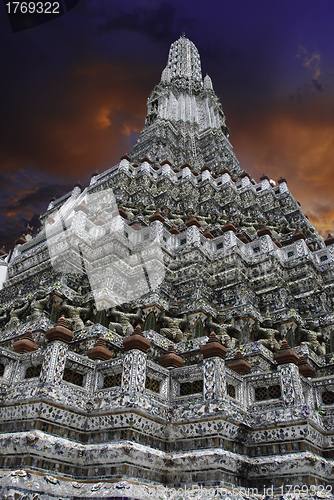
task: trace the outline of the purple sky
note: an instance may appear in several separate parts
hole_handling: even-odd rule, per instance
[[[307,1],[243,0],[207,1],[81,0],[73,10],[51,22],[13,34],[3,6],[0,20],[1,98],[0,169],[0,242],[8,245],[24,233],[27,221],[37,221],[37,215],[45,211],[50,197],[65,194],[79,178],[84,186],[88,184],[91,172],[101,171],[118,162],[120,156],[130,151],[144,123],[147,97],[156,84],[167,61],[169,46],[184,30],[200,51],[203,73],[211,76],[216,93],[220,97],[231,133],[230,139],[241,165],[257,179],[264,172],[276,180],[281,175],[287,178],[290,189],[322,234],[334,229],[333,183],[334,179],[334,32],[333,28],[334,6],[332,0]]]

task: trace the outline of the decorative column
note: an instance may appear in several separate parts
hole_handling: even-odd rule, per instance
[[[304,405],[305,401],[298,366],[299,357],[293,349],[292,350],[286,340],[283,340],[279,351],[273,356],[278,365],[277,369],[280,374],[281,378],[282,398],[286,406],[297,406]]]
[[[75,233],[79,236],[83,237],[84,235],[85,228],[87,217],[89,213],[90,209],[86,204],[84,199],[80,204],[74,207],[74,212],[75,212],[72,223],[72,227]]]
[[[278,180],[279,187],[280,189],[280,193],[289,192],[289,190],[287,186],[287,182],[286,179],[281,176]]]
[[[251,184],[251,182],[249,174],[245,172],[243,172],[240,176],[240,177],[242,180],[242,187],[245,187]]]
[[[233,224],[228,220],[227,221],[224,226],[221,227],[221,230],[224,234],[224,249],[226,250],[229,248],[235,247],[237,244],[237,239],[236,234],[237,230]]]
[[[222,184],[228,183],[232,184],[232,182],[230,174],[228,170],[229,169],[224,168],[221,172],[221,180]]]
[[[149,175],[150,174],[151,166],[150,168],[150,163],[147,161],[142,161],[141,166],[141,173],[145,173]]]
[[[168,160],[162,163],[162,175],[170,176],[171,172],[171,166],[167,162]]]
[[[122,172],[128,173],[129,172],[130,162],[130,157],[127,155],[123,155],[120,160],[121,160],[119,164],[119,171]]]
[[[269,180],[270,180],[268,176],[264,174],[260,177],[260,178],[262,190],[269,189],[271,186]]]
[[[48,341],[48,342],[41,370],[40,379],[41,384],[50,388],[59,386],[62,380],[65,367],[68,345],[73,338],[73,333],[66,326],[66,319],[62,316],[54,327],[48,330],[45,335]],[[43,392],[47,393],[47,389]]]
[[[165,219],[158,211],[149,217],[150,225],[150,241],[156,241],[161,244],[163,237],[163,224],[165,220]]]
[[[264,235],[259,238],[260,246],[260,252],[262,253],[266,253],[275,249],[277,248],[273,245],[275,245],[272,239],[269,235]]]
[[[74,186],[72,192],[71,198],[73,199],[77,199],[80,195],[82,191],[82,186],[80,182],[77,182]]]
[[[6,261],[7,255],[6,250],[5,252],[5,247],[2,247],[2,249],[0,249],[0,291],[3,287],[3,283],[7,280],[8,272],[8,265]]]
[[[15,376],[15,371],[17,375],[17,373],[19,361],[17,356],[12,353],[10,353],[2,348],[0,348],[0,353],[2,356],[3,361],[5,357],[5,367],[3,376],[0,383],[0,392],[4,390],[6,390],[3,384],[2,385],[3,382],[8,385],[10,385],[13,380]]]
[[[201,348],[201,352],[203,356],[203,395],[205,400],[222,399],[226,398],[226,379],[225,364],[224,360],[227,350],[220,342],[215,333],[211,332],[208,342],[203,346]]]
[[[98,171],[95,171],[95,172],[91,174],[91,178],[90,185],[96,184],[95,183],[97,180],[98,174],[99,176]]]
[[[187,221],[186,220],[187,232],[187,244],[190,245],[200,246],[200,237],[201,233],[200,233],[199,229],[201,226],[200,222],[193,216]]]
[[[189,164],[187,163],[185,163],[185,164],[181,166],[182,173],[182,177],[183,179],[192,177],[191,176],[191,168]]]
[[[176,227],[174,224],[169,230],[169,231],[171,234],[172,235],[169,241],[169,244],[172,249],[178,248],[179,244],[179,238],[176,236],[181,233],[180,232]]]
[[[150,343],[143,335],[140,325],[137,325],[135,329],[131,335],[123,339],[123,344],[125,353],[123,362],[122,383],[122,391],[128,395],[143,394],[145,390],[146,372],[147,352],[150,346]]]

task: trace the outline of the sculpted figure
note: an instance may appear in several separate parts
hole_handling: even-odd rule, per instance
[[[43,289],[38,289],[35,296],[31,302],[30,304],[31,308],[31,313],[27,318],[28,321],[36,320],[45,315],[44,309],[48,302],[50,297],[50,295],[45,295],[45,293]]]
[[[18,299],[10,310],[9,316],[10,314],[10,319],[6,327],[6,329],[11,330],[9,329],[17,328],[20,324],[20,318],[23,314],[28,308],[29,306],[29,302],[23,305],[23,299]]]
[[[113,322],[109,322],[108,327],[111,331],[115,332],[120,335],[123,335],[123,330],[122,326],[119,322],[115,321],[111,321]],[[119,317],[119,311],[115,310],[117,309],[113,307],[109,310],[109,314],[113,319],[117,320]]]
[[[279,226],[279,230],[281,234],[287,234],[295,230],[293,223],[289,224],[287,221],[283,221]]]
[[[248,210],[244,216],[243,215],[242,221],[241,221],[244,226],[248,227],[253,225],[253,218],[251,216],[249,211]]]
[[[134,329],[133,324],[137,324],[142,322],[141,315],[141,310],[139,307],[136,313],[134,313],[119,311],[115,308],[111,308],[110,315],[118,319],[118,322],[109,322],[109,329],[123,336],[130,336]],[[128,305],[124,305],[125,311],[129,311],[130,307]]]
[[[238,342],[237,339],[232,337],[232,333],[234,336],[236,331],[233,324],[223,323],[226,319],[222,314],[217,317],[218,322],[214,322],[212,315],[208,315],[206,321],[206,325],[208,332],[215,331],[216,335],[221,341],[224,346],[228,348],[232,348],[236,346]]]
[[[0,324],[7,322],[9,318],[8,319],[7,309],[3,309],[2,308],[1,313],[4,313],[0,315]]]
[[[319,328],[314,328],[314,324],[312,321],[308,321],[305,325],[309,328],[304,328],[300,325],[296,328],[296,333],[298,341],[301,345],[306,345],[310,348],[315,352],[319,354],[324,354],[324,348],[326,354],[326,346],[325,342],[320,343],[320,339],[323,341],[322,333],[317,329]]]
[[[276,337],[280,338],[282,336],[278,330],[272,328],[272,322],[270,318],[266,318],[263,322],[263,326],[260,326],[259,320],[256,320],[253,328],[253,332],[255,329],[255,340],[258,341],[268,348],[274,352],[278,352],[280,345]]]
[[[81,314],[87,313],[88,315],[91,311],[90,303],[87,307],[81,307],[82,301],[79,296],[75,296],[72,301],[72,306],[66,298],[61,305],[59,310],[60,312],[65,311],[68,316],[70,320],[71,327],[73,331],[80,330],[84,329],[84,323],[81,318]]]
[[[322,342],[318,347],[317,352],[320,355],[325,355],[327,351],[326,344],[326,342]]]
[[[225,210],[223,210],[221,214],[220,213],[216,219],[215,217],[215,223],[217,223],[221,225],[224,225],[227,221],[228,217]]]
[[[176,317],[179,315],[179,311],[178,307],[174,306],[169,309],[169,315],[162,313],[158,319],[167,325],[167,326],[160,329],[160,333],[170,339],[176,342],[179,342],[186,339],[187,335],[183,332],[188,323],[187,315],[185,314],[180,318]]]

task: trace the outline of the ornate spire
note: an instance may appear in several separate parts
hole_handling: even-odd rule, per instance
[[[165,75],[169,75],[169,82],[178,79],[192,81],[197,83],[203,86],[200,56],[198,51],[194,43],[184,36],[181,36],[178,40],[173,43],[170,48],[167,65],[162,76],[162,81]]]
[[[168,159],[171,164],[179,167],[185,163],[190,163],[198,172],[206,163],[214,175],[222,165],[232,173],[237,174],[241,171],[229,140],[229,130],[225,123],[225,116],[220,101],[213,89],[212,81],[208,75],[203,80],[199,53],[194,43],[184,36],[182,36],[171,45],[166,68],[163,70],[160,83],[154,88],[147,102],[148,110],[144,127],[130,156],[133,161],[138,162],[148,154],[153,161],[161,164]]]

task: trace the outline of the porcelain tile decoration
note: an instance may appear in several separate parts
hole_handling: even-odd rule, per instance
[[[233,151],[225,116],[209,76],[202,77],[200,56],[194,44],[184,36],[172,44],[165,70],[148,99],[145,125],[132,152],[123,156],[118,164],[100,174],[93,174],[89,187],[74,186],[73,191],[51,202],[41,218],[42,228],[32,239],[19,238],[8,266],[8,278],[0,292],[0,498],[21,500],[110,499],[262,499],[333,498],[334,472],[334,238],[321,239],[289,190],[286,178],[274,182],[263,174],[258,183],[241,167]]]

